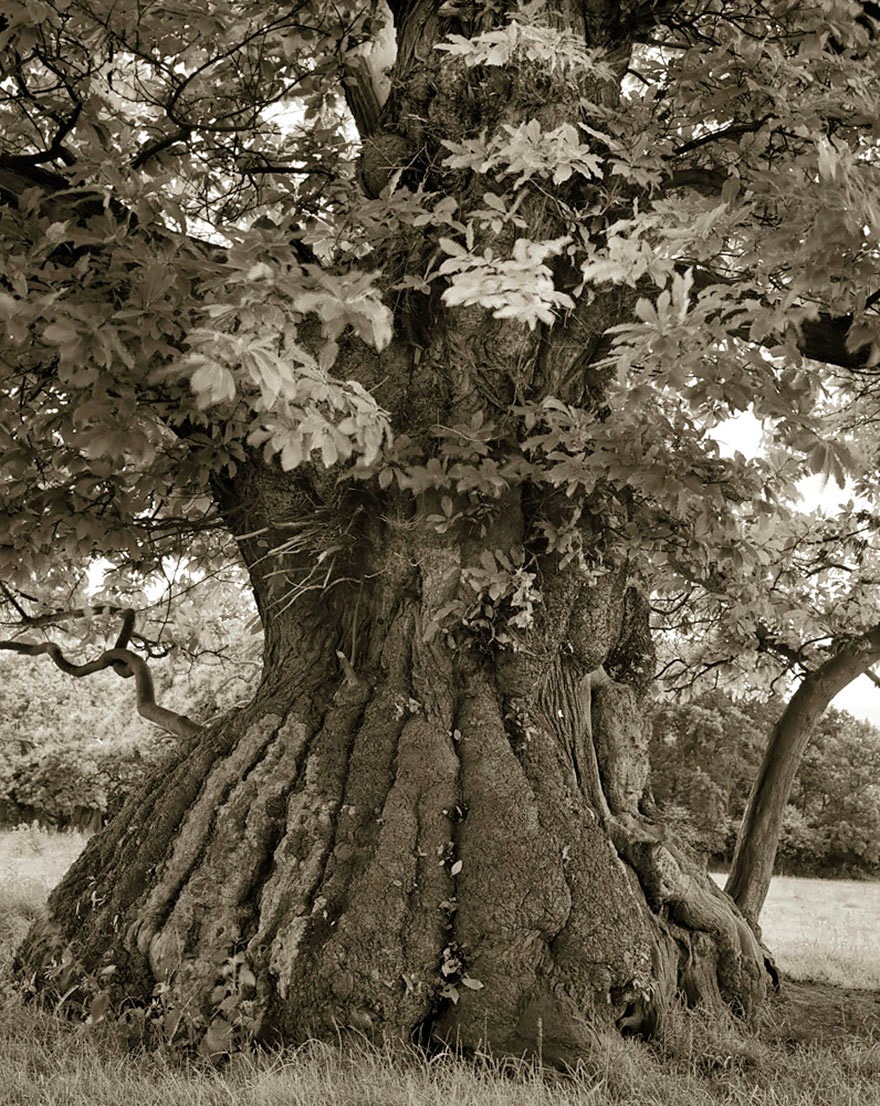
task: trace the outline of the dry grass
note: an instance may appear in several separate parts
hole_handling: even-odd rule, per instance
[[[0,831],[0,881],[19,878],[35,882],[44,887],[46,892],[55,886],[82,849],[88,836],[78,832],[56,832],[34,824],[28,825],[24,824],[13,829]]]
[[[542,1074],[530,1065],[479,1060],[465,1064],[448,1056],[427,1060],[415,1055],[404,1057],[370,1047],[313,1045],[262,1056],[238,1057],[219,1070],[156,1052],[131,1052],[109,1027],[72,1025],[21,1004],[8,986],[0,1001],[0,1102],[4,1106],[343,1106],[589,1106],[871,1106],[880,1106],[880,1044],[868,1034],[851,1032],[831,1043],[785,1044],[782,1007],[770,1008],[767,1025],[746,1034],[688,1011],[678,1015],[663,1040],[650,1047],[632,1041],[608,1040],[604,1051],[570,1077]],[[40,830],[0,835],[0,959],[7,964],[13,944],[83,840],[53,838]],[[813,893],[790,887],[773,906],[787,933],[794,921],[809,934],[804,908],[813,909]],[[866,913],[878,888],[856,884],[853,891],[853,933],[862,931],[860,890],[866,891]],[[821,929],[811,939],[821,943]]]
[[[364,1046],[337,1047],[317,1044],[261,1056],[238,1057],[220,1070],[181,1061],[160,1053],[129,1053],[107,1033],[70,1026],[7,1001],[0,1016],[0,1034],[5,1062],[0,1080],[0,1100],[7,1106],[218,1106],[463,1106],[823,1106],[877,1106],[879,1101],[880,1051],[853,1040],[830,1048],[809,1047],[788,1051],[711,1026],[694,1015],[683,1015],[665,1044],[652,1048],[634,1042],[610,1041],[605,1052],[569,1077],[540,1072],[532,1065],[478,1059],[467,1064],[447,1056],[428,1060]]]
[[[57,833],[32,825],[24,825],[12,830],[0,831],[0,964],[7,964],[15,947],[24,936],[31,920],[36,916],[52,887],[57,883],[84,846],[86,837],[79,833]]]
[[[880,883],[870,882],[815,880],[779,877],[773,880],[764,913],[761,920],[765,942],[774,952],[782,970],[797,978],[837,983],[846,986],[880,990]]]

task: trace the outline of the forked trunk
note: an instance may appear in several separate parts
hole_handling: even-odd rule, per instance
[[[347,1026],[379,1036],[574,1060],[604,1028],[650,1034],[678,993],[744,1014],[756,1006],[768,982],[762,950],[729,899],[661,833],[648,814],[646,736],[639,705],[651,654],[643,605],[623,566],[597,582],[573,563],[563,568],[554,555],[538,559],[543,596],[529,629],[511,630],[517,647],[489,640],[486,624],[450,609],[477,548],[394,503],[346,502],[306,514],[301,483],[256,464],[237,483],[239,530],[268,630],[266,675],[254,702],[205,733],[144,788],[88,847],[50,899],[49,920],[34,928],[20,955],[19,972],[88,1005],[145,1006],[161,1011],[164,1028],[219,1052],[245,1039],[331,1037]],[[337,587],[310,591],[297,565],[309,540],[325,547],[335,531]],[[523,513],[513,501],[481,544],[504,549],[522,535]],[[505,625],[501,601],[493,626]]]

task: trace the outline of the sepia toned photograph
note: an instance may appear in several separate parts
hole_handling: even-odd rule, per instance
[[[0,0],[0,1106],[880,1106],[880,2],[839,0]]]

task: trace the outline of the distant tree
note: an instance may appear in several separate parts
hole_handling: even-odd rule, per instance
[[[769,731],[756,721],[724,692],[714,691],[702,694],[689,703],[660,703],[652,714],[650,747],[651,783],[654,796],[667,816],[669,807],[674,806],[683,811],[695,831],[695,845],[705,854],[723,856],[735,836]]]
[[[652,790],[667,820],[675,821],[677,832],[692,835],[695,846],[717,859],[730,858],[760,764],[762,753],[787,707],[784,699],[740,701],[715,690],[686,703],[660,705],[653,714],[650,751]],[[880,860],[880,805],[877,800],[880,777],[880,730],[832,707],[818,720],[803,754],[779,825],[779,856],[788,869],[805,874],[874,874]]]
[[[817,722],[837,694],[880,661],[880,548],[877,541],[879,525],[876,513],[849,503],[837,520],[818,512],[806,516],[784,506],[777,525],[770,530],[759,520],[755,537],[764,534],[760,562],[745,578],[720,567],[706,580],[687,581],[663,588],[654,600],[657,621],[666,634],[666,662],[660,671],[666,683],[680,691],[708,680],[758,687],[787,687],[790,697],[771,730],[742,821],[726,888],[749,920],[756,923],[768,891],[788,800],[800,762]],[[829,421],[829,429],[838,426],[839,413]],[[690,630],[697,625],[702,631],[696,639]]]
[[[872,631],[835,646],[831,656],[806,674],[774,726],[752,789],[739,834],[725,889],[749,919],[756,922],[768,893],[787,804],[800,762],[819,719],[836,695],[880,659],[880,627],[879,623]]]
[[[873,873],[880,871],[880,733],[877,728],[833,707],[823,716],[805,752],[798,772],[792,797],[795,808],[802,812],[808,824],[825,838],[825,853],[818,858],[826,872]]]
[[[873,9],[837,0],[584,4],[303,1],[282,9],[259,0],[129,5],[101,0],[18,0],[3,14],[0,172],[2,537],[0,571],[14,599],[72,588],[87,559],[100,555],[142,577],[178,556],[207,567],[234,547],[248,571],[265,639],[263,678],[251,704],[185,739],[176,765],[153,777],[74,865],[20,953],[22,974],[83,1004],[161,1005],[168,1023],[211,1055],[250,1038],[336,1036],[341,1029],[572,1060],[593,1045],[595,1029],[650,1034],[680,992],[720,1010],[754,1011],[772,982],[761,946],[735,906],[650,816],[644,706],[654,666],[647,596],[694,588],[724,598],[736,664],[762,671],[755,612],[802,642],[810,595],[763,586],[775,549],[796,524],[782,500],[800,474],[824,471],[875,497],[880,199],[875,133],[880,93]],[[710,429],[748,407],[770,427],[776,448],[764,458],[720,457]],[[846,633],[859,634],[872,594],[847,606]],[[141,673],[128,640],[114,670]]]

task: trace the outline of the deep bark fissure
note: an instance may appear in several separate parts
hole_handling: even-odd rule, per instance
[[[255,723],[246,731],[244,741],[238,743],[222,764],[215,762],[202,790],[194,802],[178,834],[174,849],[165,864],[162,878],[157,881],[139,917],[136,933],[136,945],[142,954],[150,959],[154,971],[160,979],[169,977],[176,968],[178,958],[176,947],[161,953],[153,950],[153,939],[168,926],[171,915],[180,910],[182,890],[190,887],[223,833],[221,818],[228,815],[231,798],[236,791],[249,789],[249,782],[269,755],[274,740],[278,735],[284,720],[268,714],[265,727]],[[190,924],[197,927],[201,919],[194,915]],[[245,756],[239,759],[235,756],[244,748]],[[254,748],[248,751],[247,742],[253,740]]]
[[[457,947],[456,930],[456,917],[458,906],[458,880],[450,871],[450,893],[447,899],[439,901],[438,908],[445,916],[442,925],[446,940],[437,958],[436,971],[437,980],[427,1013],[413,1027],[411,1038],[416,1045],[431,1050],[437,1047],[439,1039],[437,1028],[442,1022],[453,1002],[451,998],[442,996],[444,973],[444,958],[447,950]],[[461,702],[457,696],[454,712],[450,721],[450,735],[457,764],[455,778],[454,802],[443,811],[448,820],[450,853],[452,857],[459,857],[461,850],[461,826],[467,817],[468,808],[461,791],[461,763],[454,745],[459,730]],[[437,860],[427,852],[423,867],[426,873],[429,865]]]
[[[345,795],[351,770],[351,755],[359,733],[361,722],[366,706],[367,697],[364,693],[362,703],[360,695],[369,689],[365,685],[353,687],[349,693],[347,689],[340,689],[347,700],[351,696],[352,702],[344,704],[354,710],[354,716],[349,725],[345,725],[345,720],[334,713],[333,723],[343,722],[338,728],[344,747],[343,767],[339,779],[339,795]],[[341,803],[337,806],[331,806],[329,812],[329,826],[325,845],[312,886],[306,891],[305,902],[308,909],[313,910],[318,894],[326,879],[328,864],[337,844],[340,821]],[[327,734],[319,733],[314,740],[319,741],[322,735],[326,738]]]
[[[549,580],[531,648],[519,654],[469,641],[459,632],[426,633],[434,612],[459,585],[464,555],[451,538],[439,542],[416,526],[409,527],[395,574],[361,594],[365,628],[382,619],[382,644],[372,628],[359,670],[339,666],[332,649],[339,630],[326,628],[317,635],[320,657],[290,648],[316,625],[313,606],[305,603],[285,649],[276,641],[270,671],[251,705],[196,742],[143,806],[134,803],[104,831],[135,864],[141,882],[122,897],[113,885],[111,847],[87,863],[88,879],[74,868],[50,904],[62,941],[89,977],[111,962],[117,965],[116,997],[147,1001],[157,981],[167,985],[166,1004],[204,1010],[231,956],[242,955],[257,981],[241,1003],[248,1034],[294,1039],[344,1030],[517,1053],[540,1050],[544,1058],[568,1063],[593,1046],[602,1025],[644,1035],[657,1029],[676,992],[746,1012],[763,986],[745,962],[760,959],[720,891],[714,901],[691,861],[665,844],[641,810],[646,785],[644,735],[637,691],[606,674],[604,662],[616,655],[621,675],[633,630],[619,587],[611,582],[586,596],[570,579]],[[70,925],[69,907],[86,900],[90,878],[111,891],[82,925]],[[153,817],[190,780],[177,825]],[[318,660],[303,684],[295,676]],[[326,610],[332,627],[340,625],[337,611]],[[191,772],[204,777],[196,795]],[[158,826],[163,841],[148,844]],[[113,928],[110,909],[124,920]]]
[[[263,858],[253,877],[250,899],[253,903],[252,922],[256,923],[262,911],[262,903],[263,889],[275,864],[275,854],[286,831],[285,823],[279,815],[276,826],[271,829],[266,845]],[[276,799],[277,805],[285,809],[291,798],[301,785],[303,768],[308,757],[316,735],[312,735],[304,744],[301,753],[297,761],[288,787]]]

